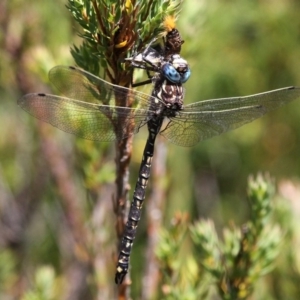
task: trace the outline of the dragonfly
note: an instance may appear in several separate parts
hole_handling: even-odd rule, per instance
[[[56,95],[40,93],[27,94],[18,100],[18,105],[33,116],[54,126],[64,131],[85,139],[104,142],[122,139],[138,132],[140,128],[146,125],[148,129],[148,136],[145,146],[131,206],[122,240],[116,269],[115,282],[121,284],[128,270],[131,251],[135,237],[143,203],[145,199],[145,192],[150,173],[156,137],[159,133],[169,141],[180,146],[192,146],[201,141],[239,127],[256,119],[292,101],[300,98],[300,87],[288,87],[248,96],[205,100],[190,104],[184,105],[185,91],[183,85],[189,78],[191,73],[188,63],[177,53],[172,51],[166,55],[148,46],[146,50],[130,59],[132,66],[154,72],[150,79],[153,84],[152,94],[148,94],[135,90],[112,84],[77,67],[57,66],[50,70],[49,75],[50,81],[62,95]],[[120,97],[131,103],[130,107],[117,106]],[[129,126],[131,131],[125,130]]]

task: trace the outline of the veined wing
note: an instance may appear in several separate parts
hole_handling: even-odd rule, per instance
[[[56,66],[49,71],[49,78],[51,82],[62,95],[69,98],[91,103],[113,106],[117,106],[118,104],[116,100],[121,99],[127,99],[123,106],[129,106],[129,103],[133,103],[133,107],[148,108],[150,101],[150,95],[138,91],[134,91],[125,87],[112,84],[96,76],[77,67],[61,66]]]
[[[183,146],[192,146],[200,141],[239,127],[256,119],[262,116],[268,112],[280,107],[292,101],[300,98],[300,88],[296,87],[289,87],[276,90],[244,97],[224,98],[208,100],[195,103],[185,106],[184,110],[179,112],[177,116],[171,120],[165,129],[161,133],[173,143]]]
[[[98,141],[111,141],[124,138],[138,131],[139,128],[144,125],[151,116],[151,111],[140,108],[131,108],[93,104],[64,97],[46,94],[35,94],[27,94],[17,101],[19,106],[35,117],[43,121],[47,122],[64,131],[78,136],[82,138]]]
[[[175,144],[189,147],[194,145],[203,140],[239,127],[248,122],[250,122],[264,115],[267,111],[261,106],[254,106],[250,107],[245,107],[227,110],[215,111],[184,112],[179,112],[178,116],[172,118],[165,128],[161,133],[164,136],[170,141]]]
[[[184,107],[184,111],[188,112],[203,111],[216,111],[233,109],[247,107],[256,106],[260,106],[264,108],[265,112],[268,112],[276,109],[300,97],[300,87],[287,87],[262,93],[241,97],[223,98],[207,100],[202,101],[190,104]]]

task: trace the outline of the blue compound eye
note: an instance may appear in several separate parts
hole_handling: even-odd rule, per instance
[[[166,79],[174,83],[180,83],[182,80],[180,75],[172,65],[168,63],[167,62],[164,66],[163,64],[162,71],[165,78],[166,76]]]
[[[186,66],[183,68],[178,68],[185,70],[184,72],[182,71],[178,72],[175,67],[171,64],[169,63],[165,63],[167,64],[163,65],[162,70],[164,77],[168,80],[174,83],[185,83],[189,78],[191,74],[190,68]]]
[[[181,78],[181,82],[184,83],[190,78],[191,72],[190,68],[188,68],[187,71],[182,74]]]

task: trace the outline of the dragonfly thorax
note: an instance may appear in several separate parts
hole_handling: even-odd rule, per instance
[[[159,88],[154,89],[153,94],[156,98],[160,99],[163,104],[164,108],[175,111],[181,110],[183,108],[184,92],[183,86],[180,84],[175,84],[171,82],[168,80],[164,80],[164,81],[159,87]]]

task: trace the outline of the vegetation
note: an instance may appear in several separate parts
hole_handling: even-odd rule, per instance
[[[134,1],[37,1],[34,6],[25,1],[14,1],[2,1],[0,5],[0,287],[0,298],[29,300],[80,299],[158,299],[298,299],[300,272],[299,232],[300,164],[299,160],[300,136],[299,122],[300,104],[296,102],[242,128],[204,142],[191,149],[168,144],[162,139],[158,139],[148,196],[145,202],[143,217],[134,246],[131,273],[131,286],[118,287],[114,284],[115,260],[120,227],[125,217],[126,205],[116,210],[116,204],[121,205],[120,199],[132,199],[128,183],[116,191],[116,177],[122,180],[119,161],[122,146],[81,140],[39,122],[19,109],[15,100],[29,92],[50,92],[46,73],[56,65],[69,65],[76,64],[108,80],[126,86],[130,85],[131,72],[121,59],[139,50],[154,37],[163,33],[163,17],[179,10],[175,7],[181,1],[164,1],[163,10],[160,1],[140,1],[153,4],[153,10],[144,10],[142,19],[134,18]],[[205,99],[252,94],[291,85],[300,85],[299,3],[295,0],[260,1],[256,2],[244,0],[234,4],[227,1],[197,1],[185,0],[176,25],[184,39],[182,55],[190,64],[192,75],[186,86],[186,103]],[[79,17],[84,5],[99,5],[100,16],[105,2],[108,11],[115,5],[116,13],[102,20],[106,22],[101,35],[95,35],[99,20],[95,14],[86,19]],[[141,131],[132,143],[129,184],[134,185],[146,136]],[[106,51],[112,40],[121,50],[109,58],[97,55]],[[114,18],[120,18],[121,14],[128,24],[129,32],[122,32]],[[268,171],[272,176],[260,175],[247,181],[248,175]]]

